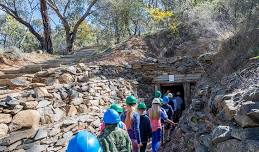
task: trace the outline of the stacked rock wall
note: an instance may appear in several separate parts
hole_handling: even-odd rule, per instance
[[[205,77],[197,84],[195,97],[194,95],[191,106],[184,113],[174,134],[174,140],[163,149],[164,152],[175,151],[184,151],[209,152],[207,151],[218,152],[226,151],[233,152],[239,151],[242,152],[255,152],[259,151],[259,91],[258,87],[259,81],[258,82],[259,72],[259,65],[256,61],[248,64],[243,68],[230,75],[226,76],[219,81]]]
[[[49,69],[30,75],[26,75],[13,79],[6,79],[0,90],[0,151],[30,151],[34,152],[47,151],[65,151],[67,142],[78,130],[85,129],[89,130],[94,133],[98,134],[104,111],[112,102],[116,102],[120,103],[124,101],[127,95],[133,94],[136,90],[136,82],[128,77],[133,75],[128,70],[121,67],[110,67],[88,66],[79,63],[77,66],[63,67]],[[122,75],[121,73],[127,76]]]

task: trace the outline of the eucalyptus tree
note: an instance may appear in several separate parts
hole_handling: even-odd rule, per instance
[[[109,38],[111,40],[115,39],[115,43],[118,43],[125,38],[128,38],[129,36],[138,35],[142,32],[141,28],[146,24],[143,22],[145,18],[144,11],[145,13],[145,6],[143,1],[139,0],[105,0],[97,3],[97,5],[98,11],[94,14],[95,20],[94,18],[95,24],[100,27],[101,36],[105,36],[103,34],[107,35],[106,36],[105,38]]]
[[[79,27],[86,18],[94,12],[93,8],[94,6],[98,0],[86,1],[88,0],[47,0],[48,4],[55,13],[60,20],[63,26],[65,31],[66,43],[66,53],[71,52],[73,51],[73,47],[76,37]]]
[[[37,18],[37,13],[41,8],[41,12],[46,15],[43,15],[42,17],[44,25],[44,31],[48,31],[50,34],[50,29],[51,29],[47,19],[48,15],[46,5],[45,6],[41,6],[39,5],[44,5],[44,0],[39,1],[37,0],[0,0],[0,9],[12,17],[21,24],[26,27],[31,34],[35,36],[35,37],[38,41],[41,49],[45,49],[48,53],[52,53],[53,50],[52,47],[51,37],[45,35],[45,37],[41,35],[42,27],[43,26],[36,26],[38,25],[33,23],[36,23],[42,19]],[[24,40],[25,36],[22,38],[22,42]],[[46,33],[48,32],[43,32]]]

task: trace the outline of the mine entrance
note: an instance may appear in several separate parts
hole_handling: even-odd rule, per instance
[[[183,100],[183,111],[185,108],[185,96],[184,96],[185,94],[184,89],[184,85],[181,83],[174,83],[170,84],[160,84],[160,88],[163,96],[170,92],[171,93],[175,95],[178,93],[176,92],[180,92],[180,96]]]

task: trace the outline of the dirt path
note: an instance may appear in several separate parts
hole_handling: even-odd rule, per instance
[[[85,61],[85,60],[89,59],[93,56],[95,55],[95,50],[91,49],[83,49],[71,55],[62,56],[58,57],[58,56],[40,59],[34,59],[38,57],[39,56],[31,56],[31,58],[35,58],[27,62],[16,63],[18,64],[13,66],[0,67],[2,68],[0,72],[0,79],[9,79],[13,78],[26,74],[30,74],[35,73],[44,69],[59,67],[63,65],[70,65]],[[31,61],[35,61],[35,60],[39,62],[29,62]]]

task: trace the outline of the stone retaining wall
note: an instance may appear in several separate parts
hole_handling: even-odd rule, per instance
[[[111,67],[87,66],[83,64],[79,64],[76,66],[53,68],[30,75],[24,75],[18,78],[5,80],[5,85],[1,87],[0,94],[0,151],[30,151],[34,152],[47,151],[65,151],[67,142],[78,130],[85,129],[89,130],[94,133],[98,133],[100,124],[102,120],[104,110],[113,102],[122,103],[127,96],[136,92],[136,84],[138,83],[129,77],[133,77],[129,69],[121,67]]]

